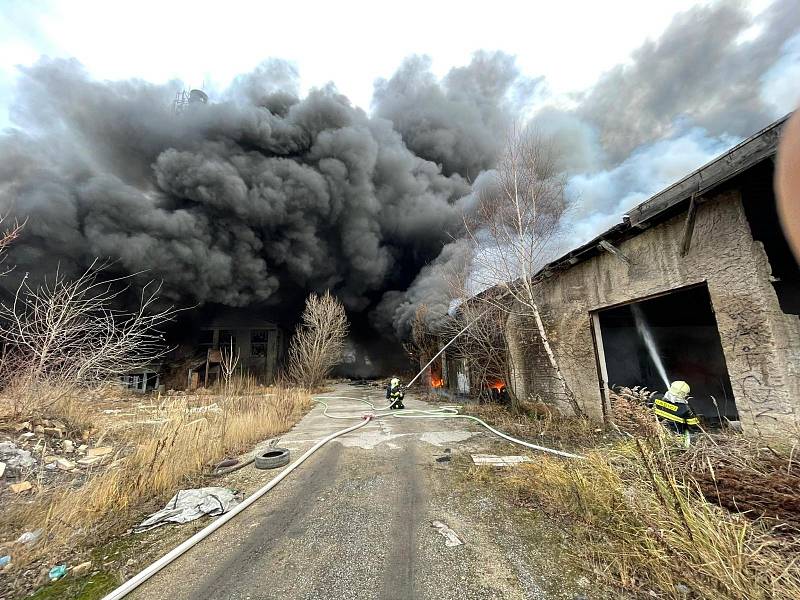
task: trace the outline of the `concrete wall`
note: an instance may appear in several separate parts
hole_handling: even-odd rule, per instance
[[[565,376],[585,411],[596,418],[602,415],[600,385],[591,327],[591,311],[650,296],[688,285],[707,282],[736,402],[743,426],[764,431],[797,427],[800,413],[800,318],[782,313],[771,283],[768,260],[761,244],[753,240],[738,192],[734,190],[712,197],[699,205],[691,247],[685,258],[679,254],[686,212],[655,226],[620,244],[619,249],[632,260],[631,266],[605,252],[545,279],[536,287],[547,330]],[[525,342],[514,345],[517,355],[513,357],[516,373],[516,386],[523,396],[540,396],[542,400],[556,403],[563,412],[569,412],[558,382],[550,371],[539,343],[527,333]]]

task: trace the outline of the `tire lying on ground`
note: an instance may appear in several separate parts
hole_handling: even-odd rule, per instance
[[[268,448],[258,453],[255,457],[255,467],[258,469],[272,469],[284,466],[288,464],[290,459],[290,450],[283,448]]]

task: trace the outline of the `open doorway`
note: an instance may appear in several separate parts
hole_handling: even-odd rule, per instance
[[[605,368],[604,374],[609,386],[646,386],[649,390],[665,391],[670,380],[683,380],[691,386],[691,405],[707,422],[716,423],[722,418],[739,420],[715,318],[706,284],[702,284],[636,302],[597,311],[595,323],[599,323],[599,358]]]

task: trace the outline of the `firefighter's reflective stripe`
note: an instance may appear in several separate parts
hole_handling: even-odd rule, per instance
[[[654,406],[654,412],[658,417],[682,424],[693,426],[699,425],[699,420],[693,413],[688,405],[684,404],[675,404],[663,399],[655,399]]]
[[[677,411],[679,407],[675,404],[674,404],[662,399],[655,399],[655,405],[668,409],[672,411]]]
[[[697,419],[695,418],[693,419],[695,423],[691,423],[687,420],[682,417],[677,416],[676,414],[661,410],[657,408],[653,410],[657,416],[673,421],[684,424],[697,424]]]

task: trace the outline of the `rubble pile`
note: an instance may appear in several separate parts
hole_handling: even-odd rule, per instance
[[[15,439],[6,439],[0,442],[0,493],[5,489],[15,494],[21,494],[32,490],[41,485],[47,485],[82,475],[84,471],[108,461],[115,454],[112,446],[89,447],[91,431],[84,431],[72,436],[66,425],[58,420],[38,419],[21,422],[7,429],[5,436],[16,435]]]

